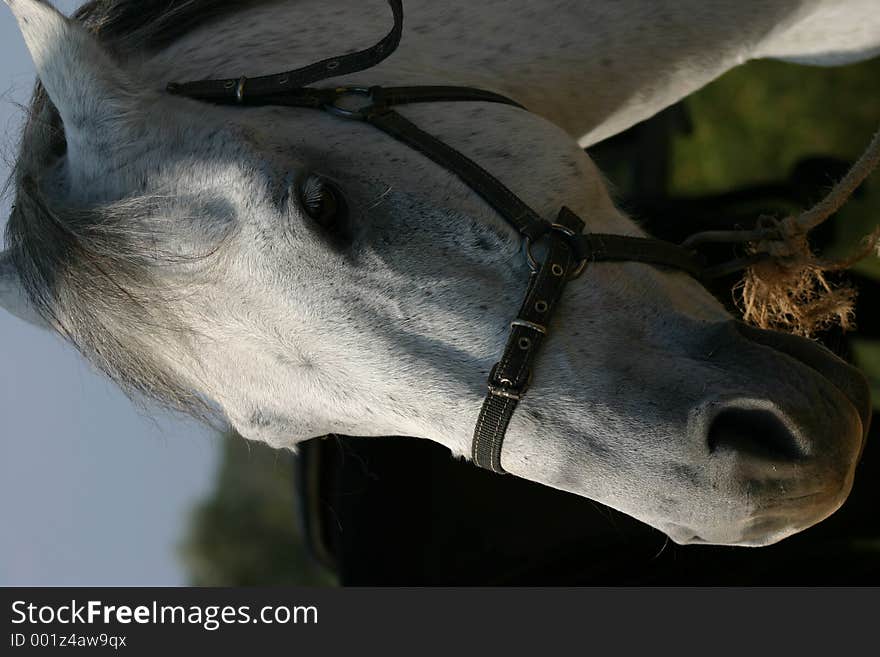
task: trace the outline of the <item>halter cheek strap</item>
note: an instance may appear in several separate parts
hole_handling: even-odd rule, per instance
[[[547,247],[543,262],[534,264],[523,303],[515,319],[511,322],[509,335],[502,357],[489,373],[488,392],[481,408],[473,437],[472,456],[475,464],[499,473],[504,472],[501,463],[501,447],[508,426],[517,406],[527,391],[531,382],[535,359],[543,342],[549,331],[550,324],[566,284],[581,265],[567,236],[579,234],[584,227],[583,222],[563,206],[555,228],[546,235]]]
[[[394,16],[394,28],[371,48],[278,74],[249,79],[244,77],[168,84],[169,93],[216,104],[251,106],[278,105],[319,109],[350,120],[364,121],[419,152],[457,176],[489,204],[523,237],[531,272],[524,300],[510,328],[510,332],[502,357],[490,372],[486,395],[476,423],[472,445],[473,460],[479,466],[502,474],[501,455],[504,437],[515,409],[531,385],[535,359],[552,326],[552,320],[567,283],[580,275],[591,261],[631,261],[679,269],[701,280],[743,268],[751,262],[741,260],[710,270],[694,249],[654,239],[610,234],[584,233],[585,223],[565,206],[551,222],[544,218],[480,165],[409,121],[393,109],[397,105],[430,102],[493,102],[525,110],[519,103],[493,92],[468,87],[442,86],[313,88],[305,86],[324,79],[366,70],[384,60],[397,48],[402,34],[403,12],[401,0],[388,0]],[[531,250],[537,242],[546,242],[545,256],[538,263]]]

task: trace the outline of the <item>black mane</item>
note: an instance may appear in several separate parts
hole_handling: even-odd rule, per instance
[[[258,4],[265,4],[268,0],[93,0],[84,4],[74,13],[74,17],[94,32],[111,48],[120,43],[149,50],[157,50],[169,45],[195,28],[213,20]]]

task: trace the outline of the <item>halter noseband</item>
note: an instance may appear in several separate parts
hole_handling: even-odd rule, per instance
[[[387,0],[395,17],[393,29],[372,48],[321,61],[292,71],[261,77],[208,80],[168,84],[168,93],[212,103],[251,106],[278,105],[319,109],[350,120],[366,122],[419,152],[456,175],[504,217],[523,237],[531,273],[524,301],[511,325],[508,340],[500,361],[490,370],[488,391],[478,417],[472,443],[472,456],[476,465],[502,474],[501,446],[512,415],[531,384],[534,360],[550,328],[550,322],[567,282],[579,276],[591,261],[630,261],[672,267],[703,281],[744,268],[761,256],[745,258],[715,267],[707,267],[695,250],[661,240],[610,234],[584,233],[585,222],[565,206],[551,222],[541,216],[480,165],[410,122],[392,108],[404,104],[459,101],[501,103],[524,109],[519,103],[501,95],[475,88],[452,86],[362,87],[311,88],[307,84],[371,68],[393,53],[399,44],[403,26],[402,0]],[[538,241],[547,243],[542,260],[534,259],[532,248]],[[364,102],[352,110],[346,104],[355,95]]]

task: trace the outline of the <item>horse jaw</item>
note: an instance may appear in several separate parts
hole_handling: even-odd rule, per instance
[[[67,144],[67,168],[71,175],[83,182],[99,178],[104,170],[107,153],[133,141],[132,128],[139,122],[135,119],[143,110],[135,112],[135,107],[143,107],[143,92],[135,91],[135,85],[92,35],[76,22],[70,20],[49,4],[40,0],[4,0],[13,12],[44,88],[62,118]]]

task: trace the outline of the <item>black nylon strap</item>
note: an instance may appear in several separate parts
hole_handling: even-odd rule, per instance
[[[672,243],[654,239],[610,234],[588,233],[577,236],[576,249],[579,258],[589,261],[613,261],[617,262],[632,261],[655,265],[669,266],[686,272],[698,279],[702,277],[705,267],[701,259],[692,251]]]
[[[403,13],[402,0],[387,0],[394,17],[394,25],[389,33],[376,44],[367,49],[341,56],[328,58],[306,66],[279,74],[250,78],[234,78],[196,81],[181,83],[171,83],[167,88],[169,92],[196,99],[219,103],[236,103],[244,94],[256,97],[277,93],[279,89],[295,89],[323,80],[357,72],[373,67],[389,56],[397,49],[402,35],[403,25]]]
[[[505,96],[485,90],[469,87],[441,85],[426,85],[422,86],[380,87],[371,87],[373,103],[377,106],[390,106],[406,104],[429,102],[489,102],[507,104],[525,110],[523,105]]]
[[[471,457],[478,466],[500,473],[505,473],[501,463],[501,453],[504,437],[512,415],[529,386],[536,356],[549,329],[550,322],[576,261],[569,243],[558,231],[547,234],[548,247],[546,257],[538,270],[531,276],[524,300],[516,319],[512,322],[509,337],[501,360],[492,368],[488,383],[488,392],[481,409],[474,432]]]
[[[388,87],[374,86],[369,88],[351,87],[332,87],[320,88],[312,87],[290,88],[279,86],[269,89],[264,89],[260,95],[248,85],[240,97],[232,96],[209,100],[214,104],[231,104],[251,106],[279,105],[320,109],[331,107],[343,96],[356,93],[369,98],[369,108],[388,107],[397,105],[433,102],[490,102],[510,105],[526,110],[523,106],[512,99],[496,93],[476,88],[444,85],[406,86]],[[168,90],[176,95],[191,97],[183,86],[173,86]],[[354,118],[362,118],[355,113]],[[205,100],[197,97],[193,100]]]
[[[364,120],[423,154],[456,175],[500,213],[524,236],[535,239],[546,233],[551,225],[539,215],[490,173],[473,161],[412,123],[400,114],[388,108],[378,108],[373,112],[367,114]]]

